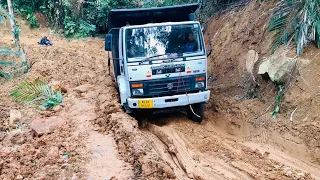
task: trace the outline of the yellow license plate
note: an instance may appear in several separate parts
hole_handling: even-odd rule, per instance
[[[153,101],[151,100],[139,100],[138,103],[139,108],[153,108]]]

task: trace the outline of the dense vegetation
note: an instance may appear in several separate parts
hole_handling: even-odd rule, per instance
[[[291,41],[294,42],[297,49],[297,55],[302,55],[304,46],[310,42],[314,42],[319,49],[320,45],[320,0],[279,0],[275,8],[271,17],[271,21],[269,25],[269,31],[275,31],[274,40],[274,44],[271,50],[275,51],[281,44],[289,45]]]
[[[154,0],[80,0],[14,0],[14,11],[28,20],[31,28],[40,27],[37,18],[36,13],[42,13],[46,16],[51,27],[67,37],[85,37],[92,36],[104,30],[107,19],[108,13],[111,9],[147,7],[175,5],[189,3],[202,2],[202,8],[200,11],[200,20],[204,21],[218,11],[231,5],[239,0]],[[269,31],[275,31],[273,50],[274,51],[282,44],[288,45],[293,41],[297,49],[297,54],[301,55],[303,51],[303,47],[310,42],[314,42],[319,48],[320,44],[320,0],[274,0],[278,2],[270,18]],[[6,5],[6,0],[0,0],[0,4]],[[245,0],[239,2],[246,2]]]
[[[48,19],[50,26],[56,29],[61,33],[68,37],[85,37],[94,35],[95,33],[104,28],[107,20],[108,11],[115,8],[130,8],[143,7],[158,6],[178,4],[192,2],[194,0],[177,0],[155,1],[124,0],[88,0],[84,1],[72,0],[14,0],[14,9],[16,13],[24,17],[28,20],[30,27],[34,28],[39,27],[39,23],[37,22],[36,11],[45,14]],[[6,5],[6,0],[1,0],[2,5]]]
[[[50,26],[58,30],[58,32],[63,34],[68,37],[85,37],[94,35],[104,29],[105,25],[107,21],[108,11],[112,9],[127,8],[149,7],[162,6],[176,5],[190,3],[197,3],[199,0],[88,0],[84,1],[72,0],[13,0],[15,13],[19,14],[28,20],[31,28],[35,28],[39,27],[36,14],[38,12],[43,13],[48,19]],[[213,1],[209,0],[205,0],[202,2],[204,7],[208,4],[212,7],[216,7],[210,10],[210,14],[219,8],[218,4],[224,6],[227,4],[239,0],[217,0]],[[6,0],[0,0],[0,3],[6,6]]]

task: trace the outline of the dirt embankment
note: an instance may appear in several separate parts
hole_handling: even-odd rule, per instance
[[[209,60],[209,70],[212,74],[213,80],[210,86],[212,93],[212,97],[207,108],[216,110],[216,112],[211,111],[207,111],[207,119],[214,124],[216,130],[226,134],[238,142],[252,149],[256,149],[262,153],[266,152],[270,153],[269,158],[289,166],[311,173],[315,179],[320,178],[319,170],[320,166],[319,153],[320,120],[318,115],[319,103],[319,68],[318,64],[320,60],[319,51],[312,44],[305,49],[305,54],[298,58],[297,69],[297,74],[292,74],[291,81],[287,82],[285,91],[284,98],[280,105],[280,113],[275,120],[272,120],[270,113],[273,109],[277,89],[271,81],[266,82],[257,75],[257,81],[260,86],[255,86],[245,68],[246,56],[247,52],[252,49],[259,53],[259,62],[255,68],[256,73],[259,64],[270,55],[270,45],[272,41],[271,35],[265,32],[270,11],[272,4],[263,4],[252,2],[248,7],[237,9],[237,11],[225,13],[217,16],[208,22],[205,32],[207,49],[213,49]],[[294,50],[288,54],[295,54]],[[302,164],[307,168],[302,168]],[[289,119],[292,115],[292,121]]]
[[[319,118],[317,110],[319,106],[318,89],[318,50],[311,47],[307,48],[302,62],[312,62],[309,66],[300,70],[300,75],[287,89],[281,107],[281,112],[276,120],[272,120],[269,114],[276,92],[273,84],[257,79],[260,86],[252,86],[253,82],[245,72],[245,56],[249,49],[257,50],[260,57],[268,56],[271,39],[263,33],[271,5],[252,2],[249,6],[219,15],[208,22],[205,32],[207,49],[213,49],[209,58],[210,86],[212,97],[206,108],[206,120],[200,124],[189,121],[183,113],[157,116],[153,120],[159,119],[167,123],[161,127],[145,122],[143,128],[138,127],[136,120],[123,112],[118,102],[118,96],[112,79],[108,76],[106,59],[106,54],[103,49],[103,40],[99,39],[76,40],[68,41],[55,35],[50,37],[54,42],[54,47],[41,47],[36,44],[42,35],[48,34],[49,29],[31,30],[23,27],[22,43],[25,48],[28,59],[34,62],[31,72],[12,81],[1,81],[0,102],[0,115],[1,130],[8,130],[7,125],[10,109],[19,109],[23,115],[21,132],[1,133],[0,179],[26,178],[67,179],[145,179],[316,179],[320,177],[319,148]],[[12,101],[8,94],[13,87],[23,80],[37,78],[60,81],[68,91],[64,96],[64,107],[54,111],[41,111],[30,105],[20,105]],[[35,119],[44,118],[50,116],[57,116],[65,119],[65,124],[55,131],[39,138],[33,138],[30,133],[30,122]],[[69,166],[64,166],[62,156],[66,151],[69,155]],[[10,36],[5,36],[1,44],[11,44]],[[298,106],[292,121],[289,120],[291,113]]]

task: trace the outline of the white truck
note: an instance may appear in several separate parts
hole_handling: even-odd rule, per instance
[[[115,79],[120,96],[120,102],[127,113],[132,113],[149,109],[154,113],[185,109],[187,113],[188,118],[197,122],[202,122],[204,114],[204,104],[209,100],[210,92],[207,88],[207,58],[200,22],[194,21],[195,17],[194,13],[199,8],[199,4],[189,4],[187,5],[173,6],[156,8],[124,9],[113,10],[109,12],[107,25],[108,33],[105,39],[105,50],[112,53],[113,74]],[[110,61],[111,57],[109,56],[108,61],[110,73]]]

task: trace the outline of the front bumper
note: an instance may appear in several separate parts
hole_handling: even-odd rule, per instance
[[[153,108],[164,108],[180,106],[184,106],[189,104],[193,104],[197,103],[206,102],[209,100],[210,96],[210,91],[208,90],[205,91],[196,93],[191,93],[187,95],[186,94],[170,96],[159,97],[151,98],[127,98],[128,106],[133,109],[138,109],[138,101],[141,100],[152,100],[153,102]]]

